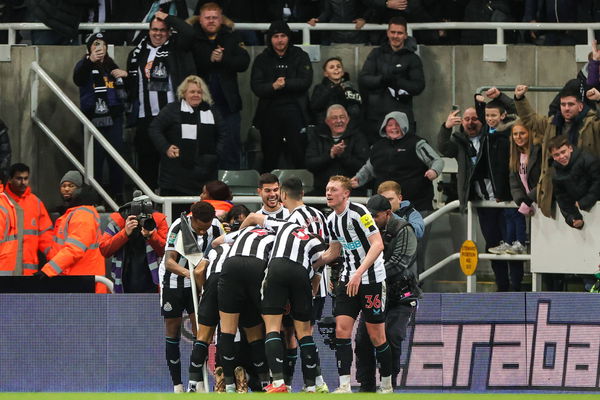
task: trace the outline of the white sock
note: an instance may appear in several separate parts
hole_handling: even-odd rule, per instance
[[[274,388],[275,387],[279,387],[285,384],[285,383],[284,379],[279,379],[277,380],[273,380],[272,384]]]
[[[315,378],[315,382],[316,386],[320,386],[324,384],[324,381],[322,375],[320,375]]]
[[[339,377],[340,385],[341,386],[346,385],[350,385],[351,379],[351,375],[343,375]]]
[[[314,386],[309,386],[305,388],[306,392],[314,392],[316,391],[316,387]]]
[[[388,387],[392,386],[391,379],[391,375],[386,377],[381,377],[381,386],[384,387]]]

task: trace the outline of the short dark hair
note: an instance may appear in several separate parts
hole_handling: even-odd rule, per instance
[[[271,173],[264,173],[260,175],[258,185],[259,188],[263,188],[261,187],[265,184],[279,183],[279,180],[277,176]]]
[[[400,25],[407,29],[407,20],[403,17],[398,15],[391,18],[388,23],[388,28],[389,26],[390,25]]]
[[[343,67],[343,64],[342,59],[338,56],[335,56],[331,57],[326,60],[325,61],[322,66],[322,69],[325,70],[328,63],[332,61],[338,61]]]
[[[228,213],[226,219],[226,221],[230,221],[233,219],[237,221],[240,215],[244,215],[247,216],[250,214],[250,210],[244,205],[243,204],[239,204],[232,207]]]
[[[565,85],[561,91],[559,93],[559,98],[561,99],[567,97],[575,97],[575,99],[579,102],[583,102],[582,95],[582,90],[578,87],[574,85]]]
[[[9,173],[10,178],[13,178],[17,172],[25,172],[30,173],[30,169],[26,164],[20,163],[15,163],[10,166]]]
[[[154,17],[152,17],[149,23],[148,28],[149,29],[151,29],[152,25],[152,24],[155,20],[158,21],[163,22],[167,27],[167,29],[170,29],[171,27],[169,23],[167,21],[158,19],[155,15]]]
[[[498,109],[501,115],[502,114],[506,112],[506,108],[504,104],[501,102],[497,100],[493,100],[485,104],[485,109]]]
[[[285,192],[290,197],[295,200],[301,200],[303,195],[303,184],[299,177],[293,176],[283,181],[281,185],[280,190]]]
[[[199,220],[203,222],[207,222],[212,221],[215,217],[215,210],[213,206],[209,203],[204,201],[200,201],[193,203],[190,209],[193,219]]]
[[[205,184],[205,188],[211,199],[224,201],[228,200],[232,200],[233,196],[229,187],[226,183],[218,180],[214,180]]]
[[[548,141],[547,148],[549,152],[552,152],[552,150],[557,149],[565,145],[571,145],[567,136],[565,135],[558,135],[553,137]]]

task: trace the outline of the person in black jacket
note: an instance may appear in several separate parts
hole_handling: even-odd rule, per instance
[[[198,17],[193,24],[196,38],[193,49],[198,75],[206,81],[215,102],[215,106],[223,117],[224,125],[224,133],[223,148],[219,150],[220,160],[219,169],[240,170],[240,158],[241,152],[240,133],[242,101],[240,95],[237,78],[237,74],[244,71],[248,68],[250,61],[249,55],[240,36],[223,25],[222,9],[215,3],[206,3],[200,8]]]
[[[79,25],[87,11],[91,8],[97,6],[98,0],[27,0],[27,19],[31,21],[41,22],[51,29],[51,31],[32,31],[32,43],[39,45],[63,45],[72,44],[77,38]]]
[[[73,81],[79,87],[80,97],[80,108],[86,116],[109,142],[117,152],[123,153],[123,124],[124,102],[127,96],[122,78],[127,77],[127,72],[119,68],[107,52],[108,43],[103,33],[96,33],[89,36],[86,44],[87,54],[76,64],[73,74]],[[94,177],[98,182],[102,183],[104,161],[108,163],[110,195],[117,198],[119,202],[123,200],[123,170],[106,151],[97,143],[94,147]]]
[[[298,47],[291,45],[290,40],[291,31],[286,22],[276,21],[271,24],[267,33],[267,48],[255,58],[251,73],[251,88],[253,92],[259,99],[254,121],[261,133],[263,157],[263,170],[268,172],[279,167],[279,159],[282,152],[293,168],[303,168],[305,153],[305,139],[301,131],[310,121],[308,106],[308,90],[311,86],[313,74],[311,63],[308,54]]]
[[[308,130],[308,144],[306,154],[306,166],[314,175],[314,193],[322,196],[329,178],[336,175],[353,176],[367,160],[369,150],[367,142],[362,133],[349,124],[351,118],[344,107],[339,104],[333,104],[327,110],[327,116],[324,122]]]
[[[580,210],[589,211],[600,198],[600,160],[591,154],[586,152],[579,148],[574,149],[565,135],[560,135],[552,138],[548,144],[548,149],[554,161],[553,165],[555,172],[553,179],[554,191],[558,204],[567,224],[576,229],[582,229],[585,224]]]
[[[158,167],[160,156],[156,151],[148,137],[148,128],[151,122],[165,105],[176,100],[176,89],[186,77],[195,73],[196,69],[191,51],[194,41],[194,35],[193,28],[183,20],[158,10],[150,23],[150,29],[147,36],[130,52],[127,63],[128,75],[126,82],[128,90],[129,101],[132,105],[131,118],[135,119],[136,131],[134,144],[137,154],[137,171],[145,182],[152,188],[157,188]],[[171,31],[171,27],[175,29],[176,33]]]
[[[412,107],[412,97],[418,95],[425,89],[425,80],[421,58],[415,52],[417,48],[415,40],[407,35],[406,19],[400,17],[394,17],[389,22],[387,32],[388,42],[370,52],[359,75],[359,83],[361,90],[366,92],[365,106],[365,130],[371,144],[379,139],[379,127],[384,116],[393,111],[400,111],[408,115],[411,131],[415,131],[415,125]]]
[[[221,136],[221,126],[222,122],[218,111],[214,109],[211,95],[205,82],[197,76],[192,75],[187,77],[177,89],[177,94],[180,101],[171,103],[164,107],[152,122],[149,128],[149,136],[157,151],[161,154],[158,182],[161,195],[165,196],[192,195],[199,195],[205,183],[217,179],[218,163],[217,149]],[[188,208],[183,205],[173,205],[173,215],[178,215]]]

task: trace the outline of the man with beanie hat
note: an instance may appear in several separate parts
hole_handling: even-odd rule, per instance
[[[381,193],[371,197],[366,204],[368,211],[372,214],[374,222],[380,230],[384,244],[383,256],[386,270],[386,290],[385,323],[386,337],[392,352],[392,384],[395,386],[397,376],[400,370],[401,345],[406,336],[406,329],[415,311],[420,292],[416,275],[417,238],[411,225],[406,221],[392,212],[391,203]],[[374,392],[376,388],[375,374],[376,364],[374,348],[368,336],[364,319],[360,318],[357,329],[355,350],[356,358],[356,378],[361,384],[360,391]]]
[[[101,237],[100,224],[100,218],[94,206],[86,203],[90,203],[82,193],[83,179],[82,175],[77,171],[72,170],[67,172],[61,180],[60,191],[63,201],[70,206],[62,216],[57,219],[54,230],[54,240],[52,247],[47,256],[48,262],[34,275],[41,279],[62,275],[94,275],[105,276],[105,261],[99,250],[99,242]],[[96,283],[95,293],[107,293],[107,287],[100,283]]]
[[[308,90],[311,86],[313,74],[311,63],[308,54],[298,47],[290,44],[291,31],[286,22],[276,21],[271,24],[267,33],[267,48],[257,56],[252,67],[251,76],[251,88],[253,92],[259,99],[258,105],[254,119],[254,123],[261,133],[261,141],[263,156],[263,172],[268,172],[279,167],[279,157],[283,153],[291,168],[303,168],[304,162],[305,140],[301,131],[310,121],[308,102]]]

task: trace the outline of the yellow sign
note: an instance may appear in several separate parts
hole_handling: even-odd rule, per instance
[[[465,275],[473,275],[477,269],[478,259],[478,251],[476,246],[474,242],[470,240],[466,240],[462,245],[460,249],[460,265],[461,269]]]

